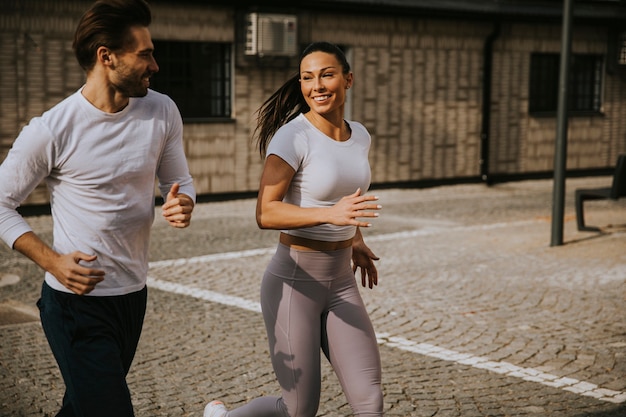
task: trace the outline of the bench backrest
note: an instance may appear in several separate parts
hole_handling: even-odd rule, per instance
[[[626,153],[618,157],[617,163],[615,169],[611,191],[611,199],[617,199],[621,197],[626,197]]]

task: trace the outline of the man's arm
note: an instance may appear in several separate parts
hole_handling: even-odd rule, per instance
[[[78,251],[68,254],[63,255],[58,253],[38,237],[33,231],[25,233],[16,239],[12,247],[30,259],[43,269],[55,276],[58,281],[67,288],[77,294],[82,295],[90,293],[95,287],[100,282],[104,279],[104,271],[87,267],[80,264],[81,261],[86,262],[91,262],[96,259],[96,255],[89,255]]]

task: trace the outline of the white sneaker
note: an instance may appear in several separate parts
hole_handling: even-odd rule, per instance
[[[225,417],[227,413],[227,409],[221,401],[212,401],[206,405],[204,410],[203,417]]]

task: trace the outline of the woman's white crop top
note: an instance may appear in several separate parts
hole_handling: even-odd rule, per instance
[[[343,142],[337,141],[321,133],[302,113],[278,130],[268,145],[267,156],[274,154],[289,164],[296,171],[283,202],[306,208],[311,207],[329,207],[337,203],[342,197],[352,194],[359,188],[364,195],[370,186],[371,176],[368,154],[371,142],[371,136],[362,124],[352,121],[347,122],[352,131],[349,139]],[[288,234],[311,239],[326,241],[340,241],[352,238],[356,230],[356,226],[338,226],[330,224],[323,224],[311,227],[282,231]]]

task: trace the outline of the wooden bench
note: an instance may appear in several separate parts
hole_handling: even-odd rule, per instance
[[[618,156],[613,178],[611,188],[577,189],[575,192],[575,198],[577,225],[579,231],[599,231],[599,227],[589,226],[585,226],[584,218],[583,203],[587,200],[596,200],[607,199],[616,200],[622,197],[626,197],[626,154]]]

